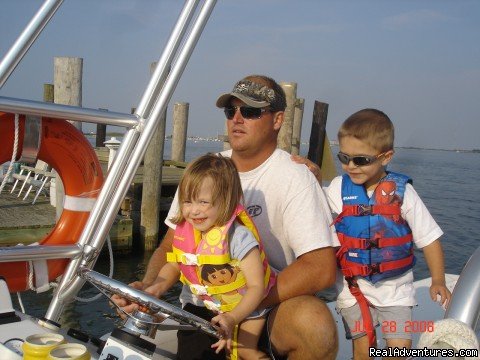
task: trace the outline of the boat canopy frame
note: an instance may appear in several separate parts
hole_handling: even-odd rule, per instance
[[[1,262],[37,259],[43,250],[44,258],[54,258],[63,257],[72,259],[66,269],[58,286],[54,291],[53,297],[45,315],[46,320],[58,322],[65,305],[73,299],[86,281],[80,274],[80,269],[92,269],[103,246],[122,201],[145,154],[147,148],[160,122],[174,91],[216,3],[216,0],[186,0],[149,82],[134,113],[130,114],[48,103],[0,96],[0,111],[7,112],[125,127],[128,129],[107,176],[76,247],[55,248],[39,245],[1,251]],[[64,0],[45,0],[42,5],[0,62],[0,89],[61,5]]]

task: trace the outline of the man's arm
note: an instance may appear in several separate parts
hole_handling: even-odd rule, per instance
[[[331,246],[311,251],[302,255],[278,274],[276,283],[267,296],[258,307],[263,308],[275,305],[285,300],[302,295],[312,295],[319,291],[334,285],[336,273],[336,262],[334,249]]]
[[[169,228],[158,248],[155,250],[150,259],[142,282],[143,288],[150,286],[154,282],[158,275],[160,270],[166,263],[166,256],[167,252],[171,252],[172,248],[174,233],[173,229]]]

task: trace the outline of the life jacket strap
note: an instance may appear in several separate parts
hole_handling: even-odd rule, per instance
[[[205,264],[220,265],[227,263],[231,260],[230,256],[228,253],[220,255],[211,255],[197,254],[185,253],[178,249],[174,248],[172,252],[167,253],[167,262],[173,262],[180,263],[186,265],[201,265]]]
[[[359,204],[353,205],[343,205],[342,212],[343,216],[355,216],[378,215],[391,215],[389,216],[397,215],[401,215],[401,203],[392,203],[394,204],[378,205]]]
[[[242,287],[246,284],[245,278],[243,276],[239,276],[234,282],[225,285],[217,286],[205,286],[198,284],[189,284],[190,289],[194,295],[212,295],[221,294],[233,291],[238,289]]]
[[[405,258],[377,264],[363,265],[358,264],[347,260],[341,261],[341,269],[343,274],[347,277],[360,276],[364,277],[392,270],[403,268],[413,263],[414,259],[414,255],[413,254]]]
[[[369,239],[365,238],[358,238],[349,236],[342,233],[337,233],[338,238],[342,247],[359,249],[382,248],[392,246],[400,246],[409,243],[414,239],[411,233],[404,236],[399,237],[385,238],[373,238]]]
[[[352,205],[344,204],[341,212],[330,225],[331,226],[336,224],[342,220],[346,216],[359,216],[376,215],[401,216],[401,204],[397,203],[382,205],[376,205],[360,204]]]
[[[351,294],[355,297],[360,308],[363,321],[363,326],[368,338],[370,348],[376,346],[376,337],[373,324],[373,320],[370,311],[369,307],[372,306],[371,304],[361,291],[358,285],[356,280],[352,277],[346,278]]]
[[[208,309],[215,312],[229,312],[233,310],[238,304],[240,302],[234,302],[226,304],[219,305],[216,303],[210,300],[206,299],[202,299],[203,303],[207,309]]]

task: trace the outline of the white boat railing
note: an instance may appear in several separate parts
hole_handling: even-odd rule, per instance
[[[216,0],[187,0],[185,3],[149,83],[133,115],[55,104],[49,104],[27,100],[0,97],[0,111],[46,116],[63,119],[121,126],[129,128],[120,147],[93,209],[77,244],[83,250],[82,257],[73,256],[58,287],[54,292],[52,300],[45,316],[46,319],[57,322],[63,311],[63,307],[75,296],[86,281],[78,276],[78,270],[80,266],[91,269],[94,265],[106,239],[122,201],[145,154],[147,147],[160,123],[162,116],[200,36],[216,3]],[[0,63],[0,89],[63,1],[59,0],[46,0]]]

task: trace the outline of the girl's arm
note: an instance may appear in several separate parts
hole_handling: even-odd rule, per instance
[[[180,271],[178,263],[166,263],[160,270],[155,280],[151,286],[147,287],[144,291],[153,295],[159,297],[168,290],[179,280],[180,276]]]
[[[225,347],[231,350],[231,341],[233,328],[241,322],[255,310],[265,296],[264,283],[264,271],[259,249],[256,247],[249,251],[240,263],[240,267],[245,277],[246,283],[246,292],[242,299],[234,309],[227,313],[223,313],[216,316],[212,319],[212,324],[219,326],[224,336],[224,340],[220,340],[215,344],[211,346],[216,349],[217,353]]]
[[[245,257],[240,261],[240,267],[245,277],[246,283],[246,292],[238,305],[229,313],[235,320],[235,324],[238,324],[251,314],[258,306],[265,296],[264,277],[264,272],[263,265],[258,247],[255,247],[249,251]]]
[[[441,296],[440,303],[443,305],[445,305],[450,301],[451,295],[450,291],[446,287],[445,280],[444,261],[444,257],[442,247],[438,239],[423,248],[422,248],[432,279],[432,284],[430,288],[430,295],[433,301],[437,301],[437,294]]]

